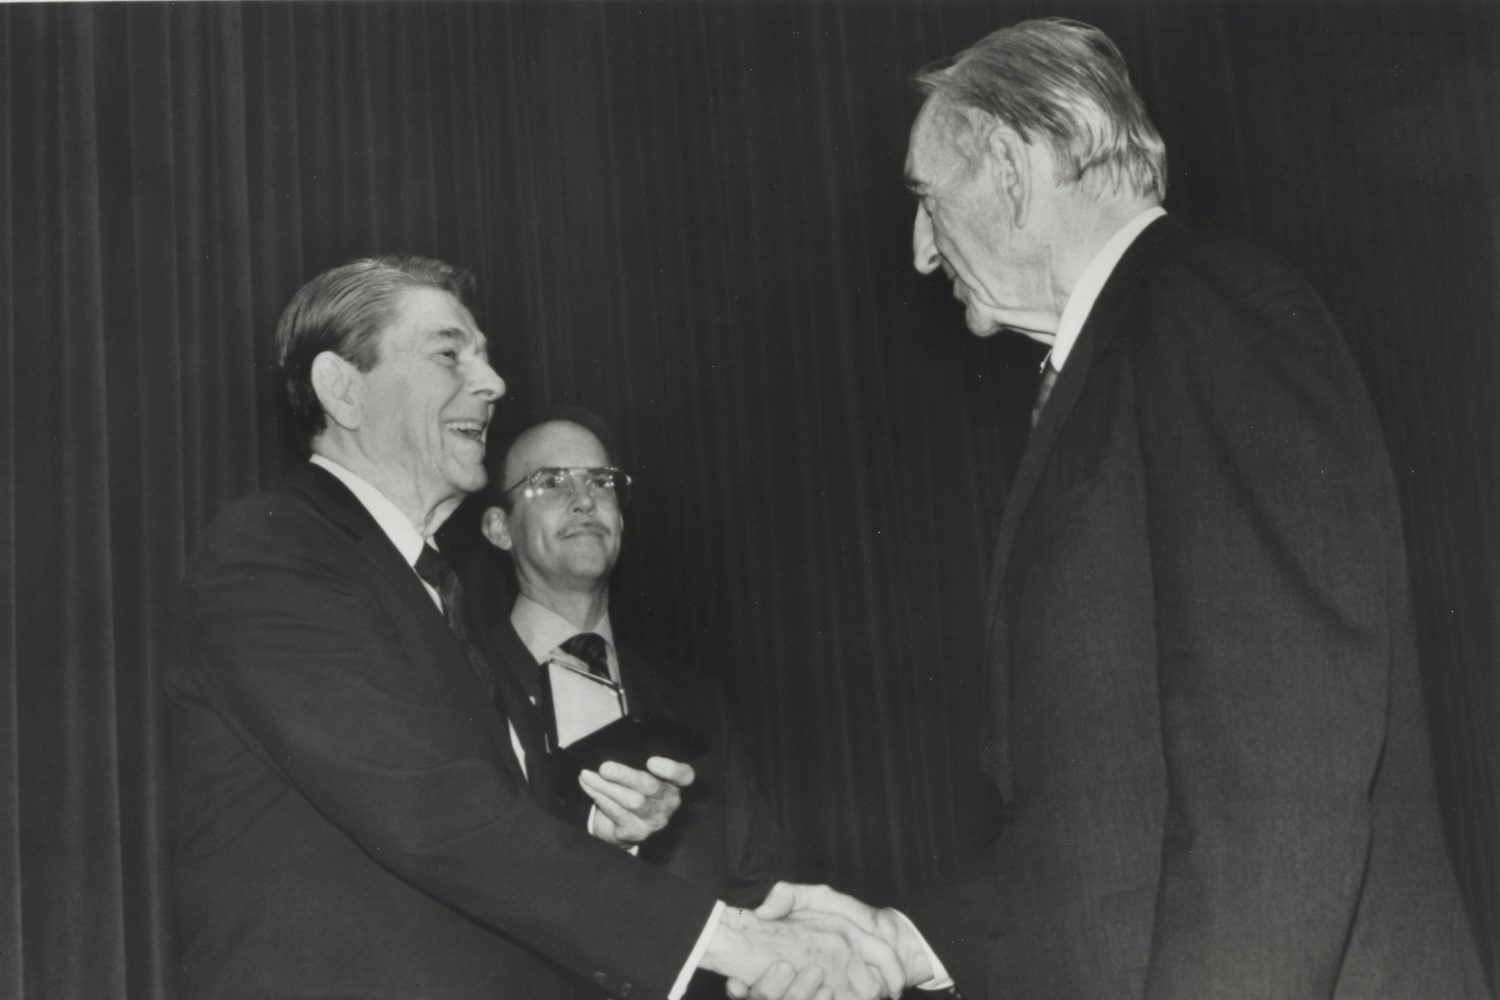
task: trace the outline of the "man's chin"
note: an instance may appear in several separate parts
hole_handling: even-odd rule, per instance
[[[968,328],[977,337],[990,337],[1002,330],[1005,326],[998,317],[970,305],[966,308],[965,321]]]
[[[448,469],[446,478],[451,487],[465,494],[472,494],[483,488],[488,483],[488,476],[482,464],[458,463]]]
[[[562,577],[588,584],[607,579],[613,567],[614,559],[607,553],[601,552],[594,556],[576,556],[564,562]]]
[[[1004,331],[1027,337],[1050,346],[1055,336],[1052,332],[1039,330],[1008,321],[997,313],[979,309],[970,306],[966,312],[965,318],[968,329],[975,335],[982,338],[987,338]]]

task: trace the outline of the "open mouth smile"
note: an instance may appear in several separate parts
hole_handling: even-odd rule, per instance
[[[484,444],[487,422],[480,420],[460,420],[445,421],[445,429],[458,434],[480,444]]]

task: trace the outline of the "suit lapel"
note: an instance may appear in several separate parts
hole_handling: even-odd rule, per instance
[[[490,704],[482,679],[476,675],[463,642],[453,631],[417,575],[359,500],[332,473],[309,463],[297,469],[288,478],[286,485],[301,492],[333,523],[347,531],[378,582],[406,612],[419,634],[410,649],[426,659],[416,661],[415,667],[432,672],[483,726],[499,758],[516,781],[525,784],[525,777],[512,749],[505,720]]]
[[[1013,797],[1008,734],[1010,671],[1006,614],[1004,610],[1005,584],[1016,537],[1064,424],[1079,399],[1095,361],[1115,339],[1123,325],[1124,304],[1137,285],[1137,272],[1151,253],[1179,224],[1165,216],[1149,224],[1127,249],[1099,294],[1063,367],[1029,439],[1005,506],[993,553],[988,588],[989,621],[986,636],[985,662],[991,667],[988,671],[990,726],[987,769],[1007,802]]]
[[[1060,428],[1074,405],[1091,365],[1096,309],[1081,332],[1029,438],[1006,503],[992,559],[988,591],[991,614],[991,639],[999,610],[1005,577],[1018,528],[1029,505],[1038,482],[1055,445]]]
[[[542,720],[532,700],[538,689],[538,666],[506,616],[492,622],[481,633],[485,652],[495,669],[495,682],[510,725],[514,727],[527,761],[526,779],[536,800],[550,809],[554,808],[557,792],[547,752]]]
[[[1123,300],[1135,287],[1135,273],[1145,258],[1177,224],[1166,216],[1148,225],[1126,251],[1100,293],[1061,372],[1027,444],[1005,507],[992,559],[988,595],[992,616],[998,614],[1005,576],[1016,534],[1067,417],[1075,406],[1097,354],[1118,335]]]

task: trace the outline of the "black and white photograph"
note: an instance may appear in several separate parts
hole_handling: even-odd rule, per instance
[[[1474,0],[147,0],[0,4],[0,923],[0,999],[88,1000],[1498,1000],[1500,948],[1500,5]]]

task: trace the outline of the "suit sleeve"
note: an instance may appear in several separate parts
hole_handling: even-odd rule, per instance
[[[400,617],[413,612],[390,597],[351,542],[326,528],[289,541],[285,520],[261,512],[215,530],[189,579],[185,600],[192,686],[257,757],[368,855],[400,879],[614,991],[629,982],[642,995],[665,996],[712,912],[714,896],[668,874],[651,869],[544,814],[498,766],[468,708],[444,686]]]
[[[1168,804],[1146,997],[1157,1000],[1211,996],[1329,997],[1359,896],[1370,836],[1369,793],[1383,746],[1390,650],[1387,617],[1390,479],[1383,444],[1355,370],[1322,306],[1293,274],[1261,265],[1258,280],[1169,271],[1150,292],[1134,357],[1140,451],[1144,469],[1155,602],[1160,716],[1168,782]]]
[[[726,807],[728,817],[726,832],[730,884],[724,897],[729,904],[747,907],[758,906],[784,869],[780,829],[761,791],[740,732],[720,694],[720,710],[727,754]]]
[[[746,745],[722,686],[691,665],[676,664],[651,666],[627,654],[621,665],[627,667],[633,704],[637,710],[661,714],[691,728],[702,728],[710,738],[711,750],[694,764],[698,780],[684,792],[683,805],[666,829],[644,843],[641,858],[667,866],[700,885],[713,886],[727,904],[750,909],[758,905],[783,871],[781,833],[757,780]]]

